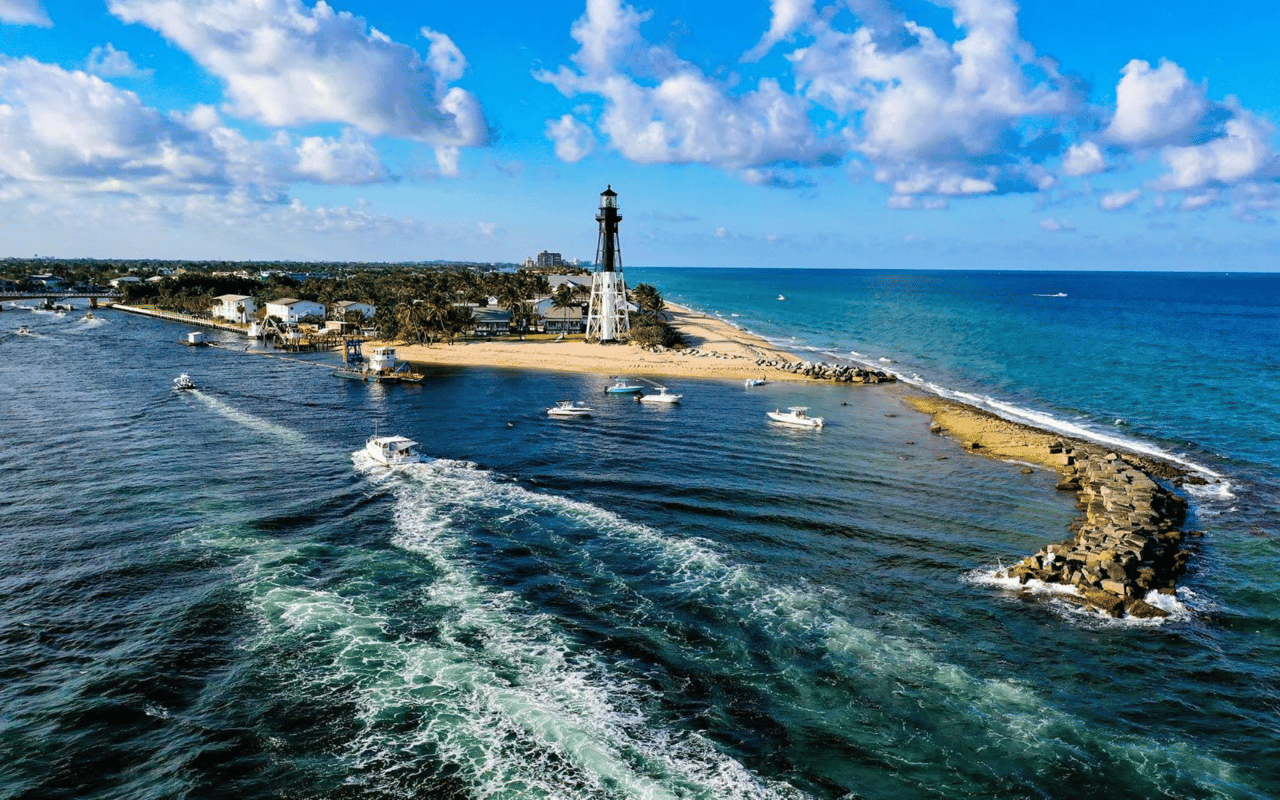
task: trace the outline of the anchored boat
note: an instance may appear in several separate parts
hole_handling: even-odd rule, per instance
[[[656,394],[644,394],[637,397],[638,401],[643,403],[662,404],[674,404],[679,403],[682,399],[683,395],[670,393],[666,387],[654,387],[658,389]]]
[[[594,410],[586,406],[575,401],[558,401],[557,405],[547,410],[549,416],[565,418],[581,418],[592,417]]]
[[[380,383],[421,383],[425,378],[425,374],[413,372],[407,362],[397,362],[395,347],[374,347],[373,355],[366,361],[361,351],[361,343],[357,340],[346,340],[345,345],[344,358],[345,366],[333,371],[332,376],[346,379]]]
[[[783,412],[778,409],[772,412],[767,412],[768,417],[772,420],[789,426],[811,428],[821,428],[825,425],[822,417],[808,417],[808,407],[789,407],[788,412]]]

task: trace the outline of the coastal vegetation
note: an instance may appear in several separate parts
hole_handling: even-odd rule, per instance
[[[199,316],[208,315],[220,295],[236,294],[252,298],[257,309],[282,297],[313,301],[332,308],[339,300],[366,303],[377,308],[372,323],[383,339],[425,344],[454,340],[475,329],[479,309],[493,308],[507,313],[509,335],[525,335],[539,329],[538,302],[549,297],[552,310],[586,309],[591,287],[580,284],[561,284],[552,290],[547,274],[588,274],[580,267],[512,269],[511,265],[440,263],[402,264],[255,262],[65,259],[6,259],[0,261],[0,276],[25,289],[41,288],[28,282],[29,275],[55,275],[63,285],[88,290],[105,289],[111,281],[125,276],[138,280],[119,283],[122,303]],[[636,309],[631,318],[631,339],[644,346],[683,347],[684,341],[671,323],[663,297],[653,286],[641,282],[629,292]],[[360,323],[353,314],[343,322]]]

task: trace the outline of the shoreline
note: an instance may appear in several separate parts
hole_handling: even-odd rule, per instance
[[[379,341],[366,343],[369,347],[387,345],[396,347],[400,359],[415,365],[438,366],[475,366],[545,370],[586,374],[647,376],[669,378],[745,379],[762,377],[772,381],[807,381],[808,376],[761,365],[761,362],[799,362],[799,357],[774,346],[764,339],[721,320],[676,304],[667,304],[670,321],[686,340],[688,349],[645,348],[632,344],[592,344],[579,337],[558,340],[548,335],[519,339],[470,340],[456,343],[412,344]]]

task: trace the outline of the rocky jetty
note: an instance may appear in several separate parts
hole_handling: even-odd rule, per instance
[[[897,381],[896,375],[882,370],[875,370],[853,365],[831,365],[824,362],[790,362],[762,359],[755,363],[760,367],[804,376],[817,380],[828,380],[840,383],[857,383],[874,384]]]
[[[1152,592],[1174,594],[1177,578],[1185,571],[1191,556],[1184,543],[1197,532],[1183,532],[1188,503],[1168,487],[1200,480],[1170,463],[1131,453],[1115,451],[1002,418],[972,406],[936,397],[911,397],[906,400],[917,409],[932,416],[931,433],[952,437],[968,451],[994,458],[1034,463],[1059,472],[1058,490],[1074,492],[1083,515],[1071,524],[1072,537],[1048,546],[997,574],[1026,584],[1033,580],[1074,587],[1064,598],[1115,617],[1165,617],[1167,612],[1147,600]]]
[[[821,362],[797,361],[793,362],[781,360],[760,358],[755,360],[755,367],[763,368],[819,380],[827,380],[840,383],[853,383],[874,384],[892,382],[898,380],[894,373],[852,365],[833,365]],[[669,348],[659,345],[643,346],[646,351],[657,353],[677,352],[687,357],[739,360],[747,360],[743,356],[693,348]]]
[[[1178,577],[1185,571],[1191,554],[1183,548],[1187,502],[1152,479],[1144,459],[1077,443],[1051,443],[1050,452],[1062,458],[1063,479],[1056,488],[1077,493],[1084,520],[1074,523],[1075,535],[1061,543],[1051,544],[1006,571],[1008,575],[1024,584],[1031,579],[1074,586],[1079,594],[1066,598],[1114,617],[1129,616],[1143,618],[1167,616],[1167,612],[1145,600],[1152,591],[1173,595]]]

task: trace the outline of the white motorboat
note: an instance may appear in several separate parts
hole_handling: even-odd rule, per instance
[[[548,416],[567,418],[581,418],[592,417],[594,410],[576,401],[558,401],[557,405],[547,410]]]
[[[808,407],[789,407],[788,412],[783,412],[778,409],[772,412],[767,412],[768,417],[772,420],[789,426],[812,428],[821,428],[825,425],[822,417],[812,417],[808,415]]]
[[[679,403],[684,395],[669,393],[667,387],[657,387],[657,394],[643,394],[638,396],[637,400],[643,403],[666,404],[672,404]]]
[[[188,374],[184,373],[173,380],[173,388],[176,390],[188,390],[196,388],[194,383]]]
[[[783,294],[779,294],[777,298],[779,301],[783,301],[787,299],[786,298]]]
[[[642,392],[645,387],[639,384],[629,383],[626,378],[617,378],[615,384],[605,389],[605,393],[616,394],[632,394]]]
[[[747,388],[763,385],[767,383],[766,379],[762,378],[756,379],[752,379],[748,378],[750,379],[746,379],[744,383]]]
[[[366,440],[365,452],[375,461],[388,467],[392,467],[421,462],[421,457],[417,450],[418,443],[405,437],[399,436],[379,436],[375,435]]]
[[[19,335],[30,335],[31,333],[29,326],[25,325],[21,325],[16,332]]]

